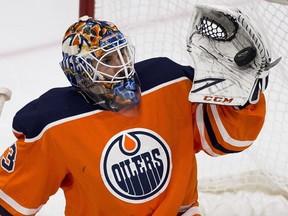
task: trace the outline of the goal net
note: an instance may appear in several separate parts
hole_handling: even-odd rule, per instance
[[[269,1],[259,0],[224,0],[220,1],[176,0],[96,0],[94,13],[97,19],[113,21],[125,34],[129,36],[136,48],[136,61],[158,56],[166,56],[181,64],[189,64],[189,59],[186,49],[186,37],[191,16],[191,9],[194,3],[206,3],[221,4],[241,8],[253,15],[264,28],[271,45],[273,59],[282,56],[282,60],[271,72],[269,86],[265,93],[267,100],[267,115],[265,124],[257,140],[251,148],[241,153],[237,154],[214,158],[202,153],[197,154],[200,203],[202,215],[288,215],[288,81],[288,5],[286,0],[273,0]]]

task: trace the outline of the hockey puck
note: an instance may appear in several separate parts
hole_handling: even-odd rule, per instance
[[[234,56],[234,60],[237,65],[239,66],[243,66],[249,64],[256,56],[256,50],[252,47],[247,47],[241,50]]]

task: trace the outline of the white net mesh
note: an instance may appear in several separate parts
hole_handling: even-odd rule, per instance
[[[196,3],[219,3],[242,8],[253,15],[264,28],[272,48],[272,56],[273,60],[282,55],[282,61],[272,71],[268,88],[265,93],[267,100],[267,112],[266,123],[256,143],[248,150],[242,153],[216,158],[212,158],[201,153],[197,155],[199,171],[199,188],[200,194],[216,194],[230,192],[236,193],[240,191],[253,192],[260,191],[262,196],[281,196],[286,204],[281,205],[277,215],[281,215],[283,211],[288,214],[288,120],[288,80],[286,68],[288,67],[288,6],[257,0],[220,1],[166,0],[111,0],[107,1],[101,0],[96,0],[95,18],[112,21],[125,33],[129,36],[136,48],[136,61],[157,56],[167,56],[179,63],[186,64],[190,63],[186,49],[186,37],[190,20],[192,5]],[[254,213],[248,215],[265,215],[262,210],[257,212],[254,208]],[[203,212],[211,215],[211,209]],[[278,205],[273,204],[273,208]]]

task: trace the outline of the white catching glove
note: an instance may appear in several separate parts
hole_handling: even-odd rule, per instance
[[[258,26],[248,16],[238,9],[234,9],[221,6],[195,5],[187,39],[187,43],[188,51],[193,61],[192,64],[195,70],[195,74],[192,88],[189,95],[189,100],[193,102],[208,103],[235,106],[243,106],[248,103],[254,104],[258,102],[260,93],[267,88],[268,77],[269,73],[268,70],[281,61],[281,57],[271,64],[270,50],[268,44]]]

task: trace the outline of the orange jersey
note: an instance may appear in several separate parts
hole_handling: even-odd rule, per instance
[[[52,89],[27,105],[16,114],[13,124],[14,131],[17,141],[6,150],[1,158],[0,181],[0,215],[34,215],[60,187],[64,190],[66,201],[65,216],[92,215],[135,215],[139,216],[154,215],[180,215],[186,211],[185,215],[199,215],[197,199],[197,170],[195,153],[202,150],[213,156],[239,152],[250,146],[257,136],[263,124],[265,111],[265,102],[263,96],[257,105],[236,111],[233,107],[203,104],[194,104],[188,101],[188,95],[192,85],[193,69],[188,66],[181,66],[166,58],[155,58],[135,64],[141,84],[142,100],[138,116],[129,118],[110,111],[106,111],[97,106],[87,102],[85,98],[71,87]]]

